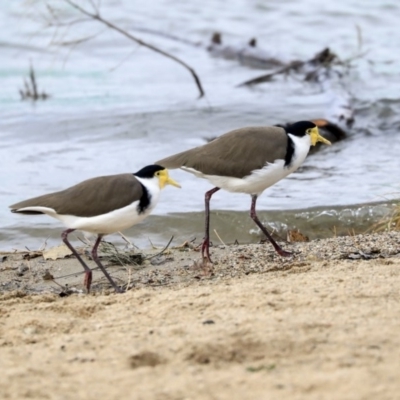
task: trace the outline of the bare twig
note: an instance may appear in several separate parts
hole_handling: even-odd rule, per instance
[[[237,87],[246,86],[250,86],[252,85],[270,81],[272,80],[272,78],[278,75],[286,75],[291,72],[299,69],[304,66],[307,62],[308,61],[293,61],[288,65],[273,72],[266,74],[260,76],[244,82],[238,85],[237,86]]]
[[[157,249],[157,248],[152,242],[150,238],[147,238],[152,248],[153,249]]]
[[[199,98],[203,97],[205,93],[202,87],[200,79],[196,73],[193,68],[177,57],[150,44],[134,36],[125,30],[119,27],[101,16],[98,9],[92,1],[90,1],[96,12],[93,13],[83,8],[72,0],[63,0],[68,4],[83,14],[103,24],[142,46],[147,48],[166,57],[171,59],[181,65],[190,72],[193,78],[200,93]]]
[[[137,248],[135,249],[140,249],[130,241],[123,233],[119,231],[118,233],[125,242],[132,247]]]
[[[126,292],[130,286],[131,282],[132,274],[132,269],[130,268],[128,268],[128,280],[126,284]]]
[[[50,43],[51,45],[66,46],[75,46],[93,39],[105,32],[103,31],[101,31],[97,33],[83,38],[69,41],[63,41],[59,42],[51,41]]]
[[[219,235],[216,229],[214,229],[214,232],[222,244],[222,245],[226,246],[226,245]]]
[[[185,242],[180,245],[172,247],[175,249],[181,250],[187,248],[194,250],[199,246],[194,244],[194,243],[196,239],[195,237],[194,239],[190,240],[183,241]]]
[[[125,57],[117,64],[111,68],[110,69],[109,71],[114,71],[116,70],[126,62],[132,55],[133,54],[138,50],[136,49],[134,49]]]
[[[153,29],[142,27],[134,27],[133,30],[158,36],[163,38],[175,41],[194,47],[199,47],[203,44],[200,42],[196,42],[185,39],[175,35]]]
[[[35,74],[31,63],[30,67],[30,71],[29,75],[31,82],[33,91],[33,95],[36,100],[38,98],[37,85],[35,77]]]
[[[145,259],[151,259],[156,257],[164,253],[168,248],[174,238],[174,237],[173,235],[165,247],[158,253],[150,256]]]
[[[80,24],[84,22],[91,22],[91,19],[89,18],[78,18],[78,19],[66,22],[59,22],[58,19],[56,23],[55,23],[50,20],[46,19],[47,23],[46,27],[54,27],[52,26],[60,27],[67,26],[67,27],[71,26],[75,24]]]
[[[35,73],[32,64],[30,64],[29,78],[28,82],[25,78],[24,81],[24,89],[19,89],[19,92],[22,100],[29,99],[33,100],[31,101],[36,101],[40,99],[45,100],[49,97],[49,95],[43,91],[44,92],[40,93],[38,91]]]
[[[38,250],[39,252],[41,252],[39,251],[44,252],[47,246],[47,242],[49,238],[49,237],[48,235],[44,242],[40,247]]]
[[[99,14],[99,11],[97,6],[94,2],[93,0],[88,0],[91,4],[94,10],[97,15]]]

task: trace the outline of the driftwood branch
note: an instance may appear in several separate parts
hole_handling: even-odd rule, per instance
[[[119,27],[101,16],[98,10],[92,1],[91,3],[94,8],[95,12],[91,12],[83,8],[72,0],[63,0],[84,15],[103,24],[109,28],[117,32],[140,45],[149,49],[170,59],[171,59],[179,64],[189,71],[193,78],[199,91],[199,98],[203,97],[205,93],[202,87],[200,79],[196,73],[193,68],[177,57],[173,55],[134,36],[125,30]]]
[[[367,52],[359,52],[354,56],[346,60],[342,60],[328,48],[325,48],[310,59],[305,61],[296,60],[291,62],[287,65],[272,72],[246,81],[236,86],[239,87],[250,86],[270,81],[276,76],[283,75],[287,75],[293,72],[304,74],[304,81],[318,82],[323,72],[332,72],[341,78],[345,71],[345,70],[351,67],[351,63],[355,60],[363,57]]]
[[[341,63],[339,59],[336,54],[332,53],[328,47],[317,54],[309,60],[305,61],[293,61],[286,66],[275,71],[271,73],[265,74],[260,76],[244,82],[238,85],[238,87],[245,86],[249,86],[265,82],[271,81],[272,78],[278,75],[283,75],[288,74],[292,72],[298,71],[305,66],[313,67],[313,69],[306,74],[304,80],[309,81],[317,80],[318,72],[321,68],[329,68],[336,63],[337,64]]]
[[[297,62],[293,62],[288,65],[273,72],[259,76],[241,83],[241,84],[237,85],[237,87],[248,86],[270,81],[277,75],[287,74],[295,70],[304,65],[304,63],[299,61]]]

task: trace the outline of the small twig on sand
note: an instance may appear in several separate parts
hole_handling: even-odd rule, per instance
[[[146,257],[146,259],[151,259],[156,257],[164,253],[168,248],[174,238],[174,237],[173,235],[167,244],[159,253]]]
[[[44,275],[42,277],[43,280],[52,282],[53,283],[59,286],[63,291],[62,293],[68,293],[69,291],[68,284],[62,285],[56,281],[56,280],[52,274],[47,270],[46,270]]]
[[[130,268],[128,268],[128,280],[126,284],[126,292],[130,286],[131,282],[132,274],[132,269]]]
[[[225,247],[226,245],[219,235],[217,231],[216,230],[215,228],[214,231],[214,232],[220,241]]]
[[[152,248],[153,249],[157,249],[157,248],[152,242],[150,238],[148,238],[148,240]]]
[[[130,241],[129,238],[126,237],[123,233],[119,231],[118,233],[126,243],[132,247],[137,248],[135,249],[140,249]]]
[[[89,239],[85,236],[84,236],[83,240],[80,236],[76,236],[76,238],[80,241],[86,246],[91,246],[93,245]]]
[[[191,240],[186,240],[185,242],[180,245],[172,247],[174,248],[172,249],[181,249],[188,248],[194,250],[199,246],[194,244],[196,238],[195,238]]]
[[[49,238],[49,235],[44,241],[43,243],[38,250],[40,252],[44,252],[47,246],[47,242]]]

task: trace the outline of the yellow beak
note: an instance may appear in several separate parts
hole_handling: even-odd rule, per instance
[[[311,143],[314,147],[318,142],[321,142],[328,145],[331,145],[331,142],[320,135],[319,132],[318,127],[315,127],[311,129],[309,133],[311,138]]]
[[[168,184],[176,187],[181,188],[181,187],[176,181],[169,177],[168,171],[169,170],[165,169],[161,171],[160,170],[159,179],[159,184],[161,189],[162,189]]]

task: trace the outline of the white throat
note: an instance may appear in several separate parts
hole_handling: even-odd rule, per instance
[[[292,139],[294,146],[294,153],[291,162],[289,166],[290,173],[298,169],[304,161],[307,156],[311,146],[311,137],[307,134],[301,137],[296,136],[289,133],[288,136]]]

